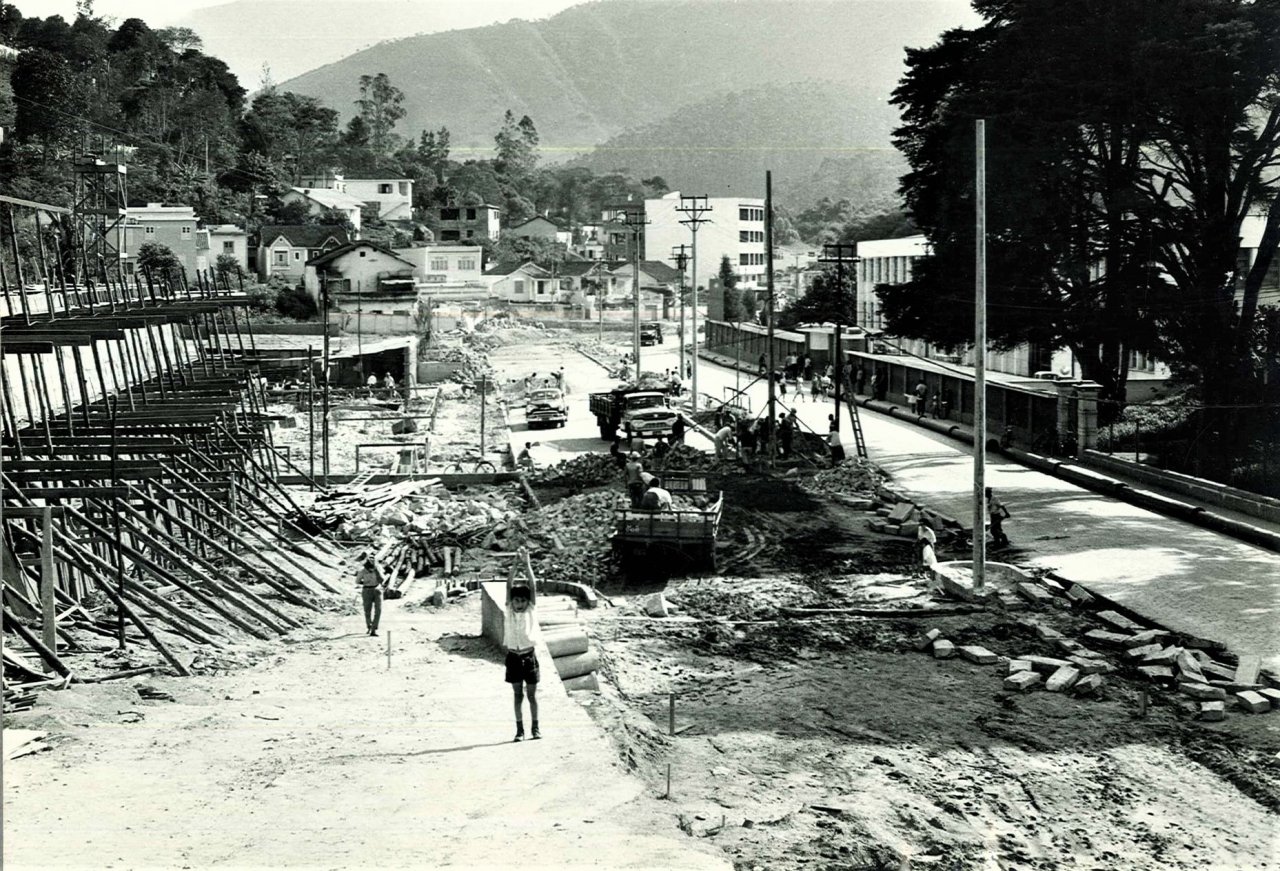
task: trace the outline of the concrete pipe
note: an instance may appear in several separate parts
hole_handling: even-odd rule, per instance
[[[553,659],[553,663],[559,676],[563,680],[588,674],[596,670],[599,664],[598,656],[593,650],[584,653],[574,654]]]
[[[546,646],[553,659],[576,654],[582,654],[587,652],[589,648],[589,640],[585,633],[579,632],[571,634],[558,634],[545,639]]]
[[[578,623],[576,615],[568,612],[558,613],[554,612],[549,614],[539,614],[538,619],[539,625],[545,628],[553,626],[568,625],[573,625]]]
[[[576,677],[563,681],[563,685],[566,691],[599,691],[599,684],[595,673],[590,673]]]

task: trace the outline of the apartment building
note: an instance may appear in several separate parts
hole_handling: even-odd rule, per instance
[[[485,204],[459,206],[455,205],[441,207],[438,212],[439,222],[439,229],[437,236],[438,242],[456,242],[465,240],[489,238],[496,241],[500,234],[500,210],[497,206]]]
[[[125,271],[131,273],[135,270],[138,250],[144,244],[150,242],[166,246],[172,251],[188,275],[193,275],[197,265],[197,229],[198,219],[192,207],[187,205],[168,205],[161,203],[148,203],[142,207],[130,207],[126,209],[124,250],[122,254],[122,265]]]
[[[739,288],[764,288],[767,259],[765,245],[765,212],[763,199],[746,197],[711,197],[703,201],[708,208],[702,218],[707,222],[700,225],[697,237],[697,284],[705,287],[709,278],[717,274],[723,258],[727,256],[739,278]],[[672,249],[682,244],[692,245],[692,237],[689,227],[679,222],[687,216],[679,210],[681,204],[680,191],[674,191],[661,197],[644,201],[645,216],[648,220],[644,236],[645,260],[660,260],[674,266]],[[689,266],[685,272],[692,278]]]

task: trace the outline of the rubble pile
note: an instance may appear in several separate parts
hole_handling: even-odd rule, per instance
[[[622,472],[610,455],[590,453],[565,460],[548,467],[534,470],[529,476],[532,481],[567,487],[578,490],[621,481]]]
[[[813,478],[803,484],[804,488],[813,492],[826,495],[874,494],[884,479],[883,473],[869,461],[861,458],[848,458],[835,467],[818,472]]]
[[[614,528],[613,510],[625,504],[625,498],[618,489],[580,494],[554,503],[528,515],[523,526],[528,539],[525,543],[531,548],[531,559],[539,576],[565,581],[595,585],[605,578],[611,570],[611,549],[609,540]],[[553,529],[556,535],[553,541],[549,534]]]
[[[673,446],[663,459],[662,464],[663,469],[670,470],[693,471],[706,471],[714,469],[717,465],[714,455],[683,444]]]
[[[493,382],[496,376],[495,371],[483,351],[477,351],[467,347],[459,346],[455,347],[440,347],[428,349],[423,356],[424,361],[442,362],[462,364],[451,377],[453,381],[465,383],[478,382],[483,376]]]

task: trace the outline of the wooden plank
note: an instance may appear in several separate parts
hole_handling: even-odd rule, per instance
[[[51,510],[46,506],[41,519],[40,583],[42,632],[44,644],[56,655],[57,651],[57,616],[55,606],[55,595],[56,577],[54,572],[52,546],[53,520]]]

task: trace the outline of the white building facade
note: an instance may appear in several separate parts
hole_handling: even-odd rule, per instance
[[[764,199],[737,197],[712,197],[705,200],[708,211],[700,217],[705,221],[699,227],[697,237],[697,284],[705,288],[709,279],[717,275],[723,258],[727,256],[739,278],[739,288],[764,288],[766,267]],[[675,267],[672,249],[680,245],[692,245],[692,235],[688,226],[679,222],[688,216],[678,210],[681,204],[680,191],[674,191],[659,198],[644,200],[645,217],[649,221],[644,227],[644,259],[661,261]],[[692,281],[691,264],[685,271]]]

